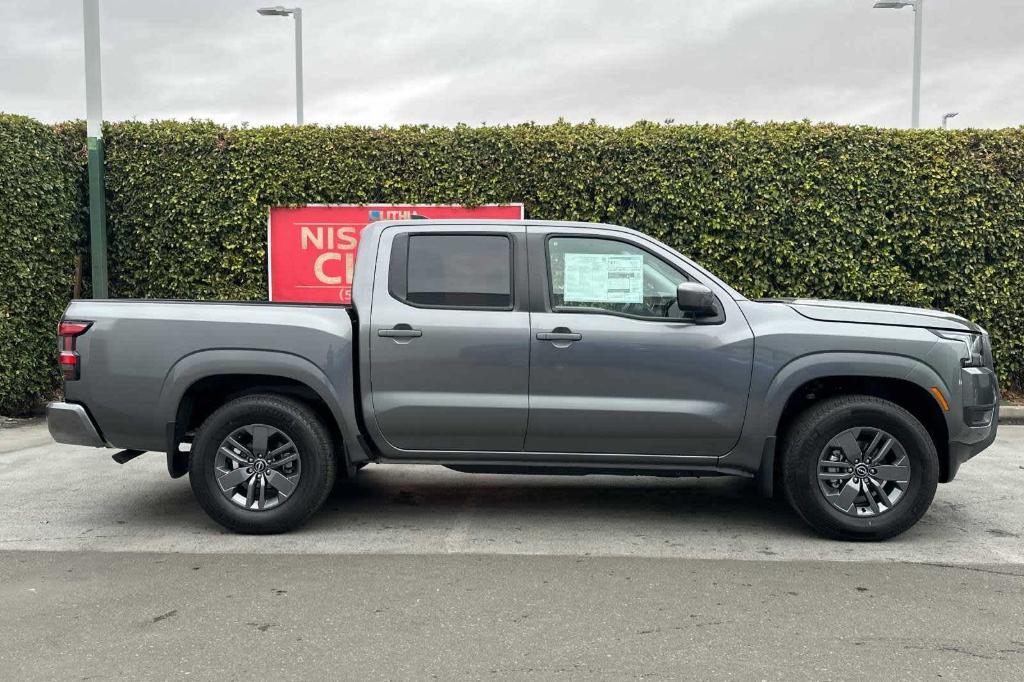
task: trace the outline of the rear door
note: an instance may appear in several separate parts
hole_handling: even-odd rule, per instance
[[[529,239],[533,308],[531,337],[530,412],[526,450],[536,452],[651,454],[713,457],[725,454],[738,440],[743,422],[752,366],[753,334],[735,303],[722,289],[686,270],[684,262],[659,245],[623,231],[530,226]],[[678,282],[694,280],[712,287],[719,299],[722,315],[699,324],[680,312],[675,302]]]
[[[519,451],[523,449],[528,413],[528,379],[530,332],[525,269],[525,226],[471,225],[434,226],[427,230],[411,225],[385,229],[380,242],[370,320],[370,385],[374,419],[383,438],[395,449],[410,451]]]

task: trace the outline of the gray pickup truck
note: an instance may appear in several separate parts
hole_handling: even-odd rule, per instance
[[[49,431],[59,443],[125,449],[113,456],[120,464],[145,451],[164,452],[171,477],[189,476],[196,498],[213,519],[235,532],[280,533],[300,525],[321,506],[338,476],[353,476],[365,462],[439,464],[461,472],[686,476],[732,475],[749,478],[763,495],[779,490],[811,528],[836,539],[883,539],[905,531],[926,513],[939,482],[951,482],[961,464],[994,442],[998,415],[998,392],[988,335],[979,326],[952,314],[904,307],[818,300],[748,300],[695,262],[640,232],[612,225],[537,221],[414,221],[372,223],[360,238],[351,305],[104,300],[75,300],[59,328],[59,358],[65,381],[65,401],[48,405]]]

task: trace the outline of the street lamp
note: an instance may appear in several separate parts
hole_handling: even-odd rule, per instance
[[[947,112],[942,117],[942,128],[947,130],[947,124],[948,120],[957,116],[959,112]]]
[[[923,4],[924,0],[893,0],[889,1],[879,1],[874,4],[874,8],[889,9],[900,9],[908,6],[914,8],[915,16],[914,50],[913,67],[912,121],[912,128],[919,128],[920,110],[920,82],[921,60],[922,30]]]
[[[302,11],[300,7],[288,8],[281,6],[259,8],[257,12],[262,16],[292,16],[295,23],[295,56],[296,100],[296,120],[298,125],[302,125],[304,121],[303,106],[303,82],[302,59]]]

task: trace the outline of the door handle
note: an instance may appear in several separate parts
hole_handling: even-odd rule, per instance
[[[538,332],[536,336],[537,340],[552,341],[578,341],[582,339],[582,334],[572,332],[569,329],[560,327],[550,332]]]
[[[422,331],[417,329],[412,329],[408,324],[399,324],[391,329],[379,329],[377,333],[379,337],[402,338],[416,338],[422,336]]]

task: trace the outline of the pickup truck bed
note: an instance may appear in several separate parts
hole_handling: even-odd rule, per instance
[[[226,375],[235,383],[248,382],[247,377],[274,377],[294,380],[317,392],[338,422],[354,419],[354,387],[352,382],[353,312],[351,307],[255,302],[196,302],[115,299],[72,301],[64,317],[92,321],[92,327],[77,340],[77,352],[88,361],[83,363],[80,380],[65,383],[65,400],[84,405],[101,429],[102,439],[126,449],[174,453],[185,434],[175,431],[178,413],[201,407],[205,384],[196,383],[213,376],[222,391]],[[191,388],[190,403],[181,404],[187,390]],[[182,475],[185,470],[172,466],[172,474]]]

